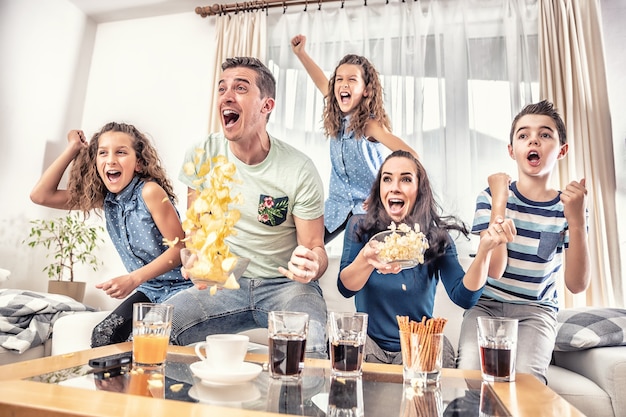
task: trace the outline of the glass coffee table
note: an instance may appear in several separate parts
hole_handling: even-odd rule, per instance
[[[264,370],[252,379],[227,385],[201,381],[191,371],[189,366],[198,360],[192,348],[170,346],[166,368],[146,379],[150,381],[138,396],[126,393],[132,384],[133,370],[128,367],[111,368],[99,373],[87,365],[88,359],[131,350],[130,342],[71,354],[33,360],[0,367],[0,408],[17,416],[47,411],[56,415],[121,416],[135,410],[141,414],[159,415],[212,415],[210,408],[215,409],[215,415],[234,417],[256,415],[263,416],[284,414],[310,416],[345,415],[382,417],[427,416],[551,416],[555,415],[584,416],[531,375],[518,374],[516,383],[481,383],[479,371],[444,370],[439,386],[419,389],[403,384],[401,366],[392,365],[364,364],[364,374],[358,378],[336,378],[331,376],[329,360],[307,359],[302,377],[296,381],[272,380],[267,371],[267,355],[250,353],[245,360],[262,365]]]

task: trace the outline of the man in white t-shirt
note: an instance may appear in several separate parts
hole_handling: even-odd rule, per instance
[[[223,155],[236,166],[236,183],[232,183],[231,195],[241,194],[244,202],[236,207],[242,215],[235,225],[236,233],[226,239],[231,252],[238,256],[249,258],[251,262],[239,283],[240,290],[220,290],[213,297],[206,291],[193,288],[180,292],[166,302],[175,306],[172,334],[173,343],[183,345],[203,341],[207,335],[218,333],[234,333],[254,328],[267,328],[267,312],[275,310],[301,311],[309,314],[309,333],[307,341],[307,356],[326,358],[326,306],[317,280],[326,271],[328,260],[324,245],[324,225],[323,218],[324,196],[322,181],[311,159],[293,147],[270,136],[266,130],[267,120],[275,105],[275,80],[269,69],[256,58],[241,57],[227,59],[222,65],[222,75],[218,84],[220,112],[223,132],[211,134],[207,139],[189,148],[185,158],[185,163],[198,157],[197,148],[205,150],[204,159]],[[179,179],[189,187],[188,206],[197,198],[193,177],[181,170]]]

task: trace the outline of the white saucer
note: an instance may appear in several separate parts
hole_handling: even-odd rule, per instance
[[[194,375],[201,379],[202,383],[210,385],[232,385],[254,380],[262,371],[262,367],[258,364],[247,362],[243,362],[239,370],[218,370],[211,368],[201,361],[191,363],[190,369]]]
[[[234,385],[217,385],[195,384],[190,388],[189,393],[190,397],[204,403],[219,405],[233,405],[256,400],[261,396],[260,391],[254,383],[250,382]]]

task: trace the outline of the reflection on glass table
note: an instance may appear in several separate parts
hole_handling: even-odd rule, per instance
[[[439,386],[422,390],[403,384],[402,374],[364,372],[361,377],[351,378],[332,377],[330,369],[305,366],[302,377],[295,381],[284,381],[272,379],[267,372],[267,367],[253,380],[231,385],[206,383],[194,376],[188,365],[198,360],[192,355],[169,354],[164,370],[155,370],[139,379],[130,367],[114,368],[98,372],[86,365],[62,370],[29,378],[38,381],[88,389],[129,393],[134,374],[140,386],[133,391],[137,394],[180,401],[194,402],[245,409],[309,416],[339,416],[408,417],[412,416],[443,417],[472,417],[480,415],[503,417],[511,415],[502,404],[488,384],[481,384],[481,380],[468,380],[442,377]]]

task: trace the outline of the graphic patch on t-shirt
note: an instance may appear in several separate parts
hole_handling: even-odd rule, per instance
[[[270,226],[274,226],[282,224],[286,220],[289,200],[288,197],[284,197],[274,198],[274,197],[261,194],[259,198],[258,219],[259,222]]]

